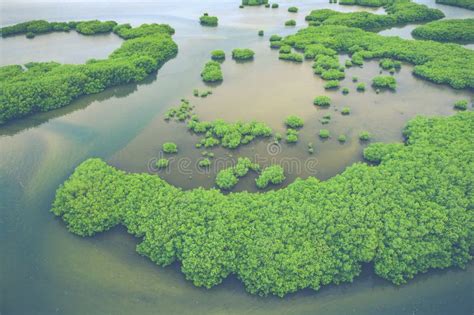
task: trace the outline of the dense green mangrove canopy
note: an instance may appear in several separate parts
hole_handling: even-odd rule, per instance
[[[419,39],[431,40],[445,42],[474,43],[474,17],[469,19],[458,19],[434,21],[417,27],[411,32],[413,36]]]
[[[386,28],[390,28],[397,25],[401,25],[411,23],[421,23],[440,19],[444,17],[443,12],[437,9],[430,8],[425,5],[410,2],[403,0],[397,0],[385,6],[386,15],[363,12],[340,12],[329,9],[313,10],[305,19],[315,25],[340,25],[359,28],[370,31],[379,31]]]
[[[99,159],[90,159],[81,164],[57,192],[52,211],[63,219],[70,231],[80,236],[90,236],[118,225],[124,225],[130,233],[141,240],[136,250],[162,267],[180,260],[182,273],[196,285],[211,288],[233,273],[244,283],[248,292],[262,295],[273,294],[281,296],[305,288],[317,290],[322,286],[334,283],[350,282],[360,274],[363,263],[372,263],[378,275],[398,285],[431,268],[463,267],[471,260],[470,249],[474,244],[474,163],[472,135],[474,131],[474,112],[463,112],[448,118],[430,118],[418,117],[410,121],[405,130],[406,144],[377,144],[368,148],[366,153],[370,160],[380,163],[377,167],[357,162],[341,174],[323,182],[313,178],[298,180],[284,189],[262,193],[239,192],[225,195],[217,190],[200,188],[184,191],[151,174],[131,174],[115,169]]]
[[[389,58],[414,64],[413,74],[433,82],[441,84],[447,84],[454,88],[460,89],[465,88],[474,88],[474,67],[470,66],[474,64],[474,51],[455,44],[448,44],[429,41],[407,40],[396,37],[388,37],[359,29],[342,26],[327,25],[316,27],[310,27],[300,30],[294,35],[290,35],[280,42],[300,50],[308,51],[312,55],[311,49],[318,50],[314,67],[316,73],[322,73],[329,72],[322,78],[329,80],[338,79],[345,74],[336,68],[340,66],[336,57],[320,53],[323,47],[329,49],[328,53],[334,51],[341,53],[349,53],[354,64],[363,64],[364,59],[381,58]],[[328,69],[332,70],[330,74]]]
[[[474,1],[470,0],[436,0],[436,4],[437,3],[454,6],[465,8],[470,10],[474,10]]]
[[[47,111],[67,105],[80,96],[100,92],[107,88],[121,84],[140,81],[158,69],[168,60],[177,54],[178,47],[171,37],[175,30],[168,25],[154,24],[147,24],[134,28],[127,24],[114,26],[113,31],[125,40],[121,47],[114,51],[107,59],[99,60],[92,59],[81,65],[61,64],[53,62],[34,62],[26,64],[24,69],[21,65],[13,65],[0,67],[0,124],[16,118],[22,117],[36,112]],[[101,33],[105,32],[105,26],[112,31],[109,27],[117,23],[107,22],[91,21],[87,22],[74,22],[78,31],[80,25],[85,25],[80,29],[88,34]],[[1,29],[3,36],[6,32],[10,35],[25,33],[25,28],[22,24]],[[26,31],[31,31],[31,26],[39,23],[27,22]],[[35,25],[35,30],[39,29]]]

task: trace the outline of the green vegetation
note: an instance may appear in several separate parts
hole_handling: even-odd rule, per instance
[[[67,23],[49,22],[42,20],[34,20],[25,22],[6,27],[0,28],[1,37],[5,37],[23,34],[28,34],[27,38],[31,38],[38,34],[49,33],[55,31],[62,31],[67,32],[71,29],[75,28],[75,23]]]
[[[167,142],[162,145],[163,152],[171,154],[172,153],[176,153],[178,152],[178,148],[176,144],[172,142]]]
[[[395,78],[391,76],[377,76],[373,78],[372,82],[372,86],[376,88],[388,88],[394,90],[395,90],[397,85],[396,82]]]
[[[279,4],[277,3],[272,3],[271,8],[274,9],[279,7]]]
[[[346,95],[349,94],[349,89],[346,87],[345,86],[342,90],[342,94]]]
[[[291,20],[287,20],[285,23],[285,26],[296,26],[296,21],[292,19]]]
[[[202,168],[205,168],[210,167],[211,163],[211,160],[209,158],[205,158],[203,159],[198,162],[198,166]]]
[[[391,155],[396,153],[403,149],[404,145],[400,143],[388,143],[390,144],[382,143],[374,143],[364,149],[363,155],[365,160],[375,163],[379,163],[383,160],[387,160],[393,156]]]
[[[315,105],[323,107],[327,107],[331,105],[331,98],[327,96],[317,96],[314,100],[313,102],[314,104]]]
[[[383,6],[393,1],[389,0],[339,0],[339,4],[342,5],[355,5],[371,7],[378,7]]]
[[[194,108],[190,105],[188,100],[183,99],[182,98],[181,103],[178,107],[171,108],[165,112],[165,120],[176,119],[174,120],[180,121],[184,121],[189,118],[191,117],[191,113],[193,109]]]
[[[277,185],[282,183],[285,179],[284,171],[282,167],[278,165],[271,165],[273,166],[266,167],[261,173],[259,177],[255,180],[256,184],[259,189],[263,189],[265,188],[270,184]]]
[[[117,23],[113,21],[109,21],[103,22],[97,20],[94,20],[90,21],[86,21],[77,23],[75,28],[78,33],[85,35],[91,35],[103,33],[110,33],[114,28],[117,24]]]
[[[280,47],[279,52],[281,54],[287,54],[291,53],[292,49],[292,47],[288,45],[284,45]]]
[[[345,67],[348,68],[353,66],[353,65],[352,61],[348,59],[348,60],[345,61]]]
[[[344,107],[343,109],[342,107],[341,114],[344,115],[350,115],[351,111],[350,107]]]
[[[286,134],[286,142],[289,143],[294,143],[298,142],[298,140],[299,132],[297,130],[290,128],[288,128]]]
[[[473,4],[472,0],[436,0],[436,4],[437,3],[454,6],[465,8],[470,10],[474,10],[474,2]]]
[[[367,141],[371,139],[372,137],[372,135],[367,131],[363,131],[359,133],[359,139],[362,141]]]
[[[259,30],[258,32],[258,36],[264,36],[264,31],[263,30]]]
[[[330,48],[328,48],[320,44],[310,44],[304,46],[304,54],[306,59],[314,59],[319,58],[323,56],[331,56],[335,57],[337,55],[337,51],[334,50]],[[337,64],[337,68],[341,67],[340,66],[338,62]],[[331,64],[333,64],[332,61]]]
[[[319,137],[323,139],[326,139],[330,137],[330,133],[329,130],[325,129],[321,129],[319,133]]]
[[[331,81],[327,81],[324,87],[326,89],[335,89],[339,88],[340,84],[341,83],[337,80],[329,80]]]
[[[308,143],[308,152],[309,154],[313,154],[314,152],[314,147],[312,143]]]
[[[163,169],[168,167],[169,165],[169,160],[164,158],[162,158],[158,160],[157,159],[156,166],[158,169]]]
[[[240,177],[244,177],[251,170],[257,172],[260,170],[260,166],[258,164],[254,163],[248,158],[243,158],[239,157],[235,166],[224,169],[218,172],[216,179],[216,184],[219,188],[223,189],[228,190],[232,189],[238,182]]]
[[[382,69],[386,70],[395,69],[400,69],[401,67],[401,62],[389,58],[385,58],[381,60],[380,59],[379,65]]]
[[[218,82],[223,80],[223,76],[220,63],[216,61],[210,61],[205,64],[203,71],[201,73],[202,80],[205,82]]]
[[[363,92],[365,91],[365,83],[358,83],[356,89],[358,90],[356,91]]]
[[[287,117],[285,121],[285,125],[290,128],[292,128],[294,129],[303,127],[304,123],[303,119],[300,117],[295,115],[291,115]]]
[[[217,285],[232,274],[242,281],[248,293],[263,295],[274,294],[280,296],[306,288],[317,290],[326,285],[351,282],[361,273],[362,265],[373,266],[376,274],[396,284],[406,283],[416,275],[434,268],[465,267],[472,259],[470,250],[474,244],[472,201],[472,191],[474,175],[472,130],[474,130],[474,112],[462,112],[452,117],[434,118],[417,117],[409,122],[405,130],[406,145],[400,145],[397,151],[383,156],[380,164],[376,166],[356,163],[337,176],[325,181],[312,178],[297,180],[284,189],[255,194],[244,192],[225,195],[214,189],[181,190],[150,174],[133,174],[115,169],[99,159],[90,159],[79,165],[67,181],[59,187],[51,211],[63,220],[70,231],[81,236],[91,236],[122,224],[138,240],[137,251],[162,267],[178,261],[186,278],[197,286],[209,288]]]
[[[222,50],[215,50],[211,52],[211,58],[214,60],[224,60],[225,58],[225,52]]]
[[[432,40],[442,42],[474,43],[474,17],[469,19],[458,19],[434,21],[417,27],[411,32],[413,36],[418,39]]]
[[[283,38],[281,36],[277,35],[271,35],[271,37],[269,39],[270,42],[279,41],[281,41]]]
[[[245,6],[255,6],[264,5],[268,4],[268,0],[242,0],[242,5]]]
[[[291,61],[301,63],[299,62],[303,62],[303,57],[301,54],[295,53],[280,53],[279,55],[279,59],[282,60]]]
[[[174,31],[171,27],[152,23],[155,27],[144,25],[130,30],[135,36],[125,40],[121,47],[115,50],[108,59],[100,60],[90,60],[85,64],[81,65],[61,64],[53,62],[34,62],[26,64],[25,69],[19,65],[15,65],[0,67],[0,124],[21,117],[37,112],[49,111],[69,104],[74,100],[81,96],[100,92],[110,87],[122,84],[141,81],[157,70],[167,61],[177,55],[178,47],[171,37]],[[13,31],[9,31],[11,36]]]
[[[425,5],[411,2],[404,0],[395,0],[385,6],[386,15],[376,14],[362,11],[345,13],[328,9],[314,10],[306,18],[307,21],[324,25],[336,25],[359,28],[369,31],[377,31],[399,25],[427,22],[440,19],[444,17],[443,12],[437,9],[430,8]]]
[[[353,78],[352,76],[352,82],[354,82],[354,83],[358,82],[358,77],[354,76]]]
[[[200,17],[200,24],[204,26],[208,26],[215,27],[218,25],[218,18],[214,16],[209,16],[208,13],[204,13],[203,16]]]
[[[234,49],[232,52],[232,58],[236,60],[249,60],[253,59],[254,55],[255,54],[253,50],[249,49]]]
[[[298,8],[294,6],[292,6],[288,8],[288,12],[292,13],[296,13],[298,12]]]
[[[338,141],[341,143],[345,143],[347,141],[347,137],[344,135],[342,134],[338,136]]]
[[[467,110],[468,105],[468,101],[466,100],[459,100],[454,103],[454,108],[458,110]]]
[[[232,168],[228,168],[223,170],[219,171],[216,177],[216,185],[220,188],[225,190],[229,190],[233,188],[238,182],[239,181]]]

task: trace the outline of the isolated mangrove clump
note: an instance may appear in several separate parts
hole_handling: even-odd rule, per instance
[[[236,60],[249,60],[253,59],[254,55],[255,54],[253,50],[249,49],[234,49],[232,52],[232,58]]]
[[[466,110],[468,106],[468,101],[466,100],[459,100],[454,103],[454,108],[458,110]]]
[[[313,102],[314,104],[315,105],[323,107],[327,107],[331,105],[331,98],[327,96],[317,96],[314,100]]]
[[[397,86],[397,84],[395,78],[391,76],[385,76],[381,75],[373,78],[372,82],[372,86],[376,88],[387,88],[393,90],[395,90]]]
[[[218,18],[214,16],[209,16],[208,13],[204,13],[203,16],[200,17],[200,24],[204,26],[209,26],[214,27],[218,25]]]
[[[168,153],[176,153],[178,152],[178,148],[176,144],[172,142],[167,142],[162,145],[163,152]]]
[[[158,159],[156,163],[156,167],[159,169],[163,169],[168,167],[169,165],[169,160],[165,158],[160,158],[162,159]]]
[[[215,50],[211,52],[211,58],[214,60],[224,60],[225,58],[225,52],[222,50]]]
[[[215,61],[210,61],[205,64],[203,71],[201,73],[202,80],[205,82],[218,82],[223,80],[223,76],[220,63]]]
[[[301,117],[294,115],[289,115],[285,120],[285,125],[290,128],[294,128],[294,129],[303,127],[304,123],[303,119]]]

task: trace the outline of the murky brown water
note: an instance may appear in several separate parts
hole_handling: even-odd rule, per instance
[[[471,264],[466,271],[452,269],[420,275],[405,286],[396,287],[374,276],[370,267],[352,284],[328,287],[318,292],[304,291],[283,298],[260,298],[246,294],[239,281],[231,278],[211,290],[200,289],[185,281],[177,266],[161,269],[135,253],[135,240],[119,228],[93,238],[79,238],[69,233],[62,222],[48,213],[55,190],[82,160],[97,156],[116,166],[129,171],[147,171],[149,161],[157,157],[162,142],[175,140],[181,148],[176,160],[191,162],[190,166],[172,164],[171,172],[159,174],[170,182],[185,188],[213,185],[214,174],[200,174],[192,165],[202,156],[194,146],[198,138],[188,133],[184,124],[163,121],[164,112],[184,97],[192,101],[201,119],[258,120],[268,123],[275,131],[284,132],[283,119],[291,113],[305,118],[299,144],[290,146],[283,143],[280,153],[272,155],[267,152],[268,140],[258,141],[234,151],[218,149],[212,151],[225,162],[240,156],[260,157],[263,163],[284,162],[290,167],[286,185],[295,178],[314,175],[324,180],[342,171],[347,165],[360,160],[363,147],[356,137],[361,129],[374,133],[376,141],[401,141],[401,129],[408,119],[418,114],[433,115],[451,115],[454,100],[473,96],[472,92],[455,90],[423,81],[411,76],[411,66],[405,64],[396,76],[399,85],[396,93],[386,92],[376,94],[369,86],[370,79],[380,72],[376,61],[366,63],[363,68],[350,68],[342,85],[351,88],[348,96],[324,90],[322,80],[312,74],[311,63],[296,64],[279,61],[276,52],[268,48],[268,36],[262,39],[256,36],[257,29],[264,29],[267,35],[275,33],[289,34],[297,29],[284,27],[282,22],[294,16],[302,27],[304,16],[311,9],[328,7],[346,10],[360,9],[329,4],[325,1],[280,1],[281,9],[249,8],[239,10],[234,0],[218,2],[192,0],[183,5],[172,1],[125,3],[93,1],[77,3],[19,3],[9,0],[2,2],[2,25],[37,18],[55,20],[110,19],[137,24],[148,22],[166,22],[176,28],[180,54],[143,83],[111,89],[99,94],[82,98],[71,105],[55,111],[34,116],[0,128],[0,270],[0,314],[349,314],[471,314],[474,308],[472,301],[474,268]],[[3,65],[10,59],[20,63],[50,57],[58,61],[78,63],[93,57],[105,56],[121,44],[115,36],[84,38],[71,32],[69,37],[64,34],[41,35],[31,41],[24,38],[0,39]],[[212,49],[223,49],[228,53],[235,47],[248,47],[256,50],[256,58],[252,63],[237,64],[229,58],[223,63],[224,81],[207,99],[193,98],[192,89],[204,87],[199,74]],[[221,17],[219,28],[201,28],[195,20],[204,10]],[[322,94],[331,95],[335,105],[325,111],[312,106],[313,97]],[[249,175],[238,184],[237,190],[254,190],[253,178]],[[356,76],[369,87],[365,93],[357,93],[351,76]],[[317,134],[322,127],[331,130],[332,138],[322,143]],[[332,113],[332,123],[322,126],[318,120],[326,113]],[[351,106],[352,114],[345,117],[333,109]],[[285,11],[290,4],[301,8],[296,16]],[[343,132],[349,140],[341,146],[335,138]],[[315,145],[315,154],[310,156],[305,149],[309,141]],[[67,36],[55,47],[46,44]]]

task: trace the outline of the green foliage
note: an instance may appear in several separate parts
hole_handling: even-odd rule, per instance
[[[349,59],[345,61],[345,67],[348,68],[353,66],[353,64],[351,60]]]
[[[437,3],[454,6],[465,8],[470,10],[474,10],[474,2],[473,4],[472,0],[436,0],[436,4]]]
[[[248,158],[244,157],[244,158],[239,157],[235,166],[227,168],[218,172],[216,179],[216,184],[219,188],[229,190],[233,188],[238,182],[240,177],[244,177],[251,170],[257,172],[260,170],[260,166],[258,164],[254,163]]]
[[[285,125],[290,128],[292,128],[294,129],[303,127],[304,123],[303,119],[301,117],[294,115],[289,115],[285,120]]]
[[[264,168],[259,177],[255,180],[256,184],[259,189],[263,189],[265,188],[270,184],[276,185],[280,184],[285,180],[284,169],[279,165],[271,165],[271,166]]]
[[[228,168],[223,170],[219,171],[216,177],[216,185],[220,188],[225,190],[229,190],[233,188],[238,182],[239,181],[232,168]]]
[[[162,145],[163,152],[168,153],[176,153],[178,152],[178,148],[176,144],[172,142],[167,142]]]
[[[323,139],[326,139],[330,137],[330,133],[329,130],[325,129],[321,129],[319,133],[319,137]]]
[[[352,82],[354,82],[354,83],[358,82],[358,77],[354,76],[353,78],[352,76]]]
[[[294,6],[292,6],[288,8],[288,12],[292,13],[296,13],[298,12],[298,8]]]
[[[55,215],[61,217],[71,232],[83,236],[91,236],[121,224],[138,239],[137,251],[162,267],[178,261],[186,278],[198,286],[210,288],[232,274],[243,282],[247,291],[252,294],[281,296],[306,288],[317,290],[326,285],[352,282],[361,272],[362,265],[370,264],[379,276],[396,284],[405,283],[416,275],[434,268],[464,267],[470,262],[474,238],[472,189],[474,176],[472,131],[474,127],[474,112],[462,112],[452,117],[434,118],[417,117],[409,122],[405,131],[408,143],[395,152],[382,155],[382,162],[376,166],[356,163],[337,176],[322,182],[314,178],[300,179],[280,190],[254,194],[246,192],[225,195],[214,189],[181,190],[150,174],[132,174],[117,170],[98,159],[90,159],[79,165],[70,177],[57,191],[52,210]]]
[[[297,130],[290,128],[288,128],[286,134],[286,142],[289,143],[294,143],[298,142],[298,140],[299,132]]]
[[[28,38],[32,38],[36,35],[41,34],[53,32],[66,32],[71,29],[75,28],[76,23],[72,22],[69,23],[65,22],[48,22],[44,20],[34,20],[30,21],[17,24],[10,26],[0,28],[0,32],[2,37],[15,36],[15,35],[26,34]]]
[[[395,78],[391,76],[377,76],[372,79],[372,86],[376,88],[388,88],[394,90],[395,90],[397,85],[396,82]]]
[[[284,45],[280,47],[279,52],[281,54],[287,54],[291,53],[292,49],[292,47],[288,45]]]
[[[224,60],[225,58],[225,52],[222,50],[215,50],[211,52],[211,58],[214,60]]]
[[[245,6],[255,6],[264,5],[268,4],[268,0],[242,0],[242,5]]]
[[[115,34],[124,39],[131,39],[148,36],[156,34],[165,34],[172,35],[176,32],[173,28],[166,24],[159,24],[153,23],[151,24],[143,24],[138,27],[133,27],[129,24],[122,24],[115,26],[113,30]]]
[[[358,90],[356,91],[363,92],[365,91],[365,83],[358,83],[356,89]]]
[[[397,0],[385,5],[386,15],[376,14],[362,11],[356,12],[340,12],[328,9],[315,10],[310,13],[310,15],[306,16],[306,20],[312,22],[317,22],[323,25],[338,25],[359,28],[369,31],[378,31],[398,25],[402,25],[410,23],[421,23],[440,19],[444,17],[443,12],[437,9],[430,8],[425,5],[402,0]]]
[[[108,33],[112,32],[112,31],[117,24],[115,21],[107,21],[103,22],[96,20],[92,20],[90,21],[78,22],[75,28],[78,33],[85,35],[91,35],[104,33]]]
[[[279,4],[277,3],[272,3],[271,8],[274,9],[279,7]]]
[[[394,157],[392,155],[398,152],[403,149],[404,145],[400,143],[393,143],[389,144],[383,143],[374,143],[365,148],[363,154],[365,159],[371,162],[378,163],[382,162],[383,160],[387,160]]]
[[[303,61],[303,57],[301,54],[295,53],[280,53],[279,55],[279,59],[282,60],[297,62],[299,63]]]
[[[220,63],[216,61],[210,61],[205,64],[203,71],[201,73],[201,77],[204,82],[218,82],[223,80],[223,76]]]
[[[258,32],[258,36],[262,36],[260,37],[264,36],[264,31],[263,30],[259,30]]]
[[[83,95],[98,93],[109,87],[116,86],[122,84],[141,81],[148,75],[159,69],[164,63],[177,54],[178,48],[167,31],[160,27],[161,31],[147,36],[134,38],[124,41],[121,47],[117,49],[106,60],[93,60],[81,65],[60,64],[52,62],[42,63],[30,63],[26,65],[26,70],[11,72],[11,66],[0,67],[0,124],[7,121],[34,113],[52,110],[69,104],[74,100]]]
[[[181,102],[180,106],[172,108],[166,111],[165,116],[165,120],[168,120],[173,119],[179,121],[184,121],[189,118],[191,118],[191,113],[193,109],[193,108],[189,103],[189,101],[183,99]]]
[[[327,81],[324,87],[326,89],[335,89],[339,88],[340,84],[341,83],[337,80],[329,80],[331,81]]]
[[[359,139],[362,141],[367,141],[371,139],[372,137],[372,135],[367,131],[363,131],[359,133]]]
[[[417,27],[411,33],[416,39],[432,40],[442,42],[474,43],[474,18],[467,19],[458,19],[434,21]]]
[[[468,106],[468,101],[466,100],[459,100],[454,103],[454,108],[458,110],[466,110]]]
[[[269,39],[270,42],[279,41],[283,40],[282,39],[282,37],[278,35],[271,35],[271,37]]]
[[[203,159],[198,162],[198,166],[202,168],[206,168],[210,166],[211,164],[211,162],[209,158],[205,158]]]
[[[232,58],[236,60],[248,60],[253,59],[254,55],[255,54],[253,50],[249,49],[234,49],[232,52]]]
[[[338,136],[338,141],[341,143],[345,143],[347,141],[347,137],[344,135],[342,134]]]
[[[378,7],[383,6],[393,1],[389,0],[339,0],[339,4],[342,5],[355,5],[371,7]]]
[[[345,86],[342,90],[342,94],[346,95],[349,94],[349,89],[346,87]]]
[[[158,160],[157,159],[156,166],[158,169],[163,169],[168,167],[169,165],[169,160],[164,158],[162,158]]]
[[[344,107],[343,109],[342,107],[341,114],[344,115],[350,115],[351,111],[352,110],[348,107]]]
[[[306,59],[315,59],[319,54],[318,58],[322,56],[333,56],[335,57],[331,60],[336,60],[337,62],[337,68],[341,67],[340,66],[337,57],[334,56],[338,55],[336,51],[330,48],[328,48],[320,44],[309,44],[311,45],[306,45],[304,48],[304,54]],[[318,64],[319,67],[322,64]]]
[[[327,107],[331,105],[331,98],[327,96],[317,96],[314,100],[313,102],[314,104],[315,105],[323,107]]]
[[[309,154],[313,154],[314,152],[314,147],[312,143],[308,143],[308,152]]]
[[[292,19],[291,20],[287,20],[285,23],[285,26],[296,26],[296,21]]]
[[[200,24],[204,26],[216,27],[218,24],[218,18],[214,16],[209,16],[208,13],[204,13],[203,16],[200,17]]]
[[[380,60],[379,65],[382,69],[386,70],[393,69],[400,69],[401,67],[401,62],[388,58],[383,58],[385,59]]]
[[[268,137],[271,135],[272,131],[270,127],[263,123],[254,121],[247,123],[242,122],[230,123],[223,121],[225,120],[218,119],[210,122],[208,121],[199,121],[199,119],[191,119],[187,125],[188,129],[199,134],[205,134],[205,138],[201,140],[200,144],[209,147],[215,146],[220,144],[224,147],[234,149],[243,144],[248,144],[256,138],[259,137]]]

